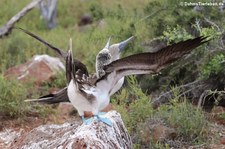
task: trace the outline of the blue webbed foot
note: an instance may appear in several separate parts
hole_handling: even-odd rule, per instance
[[[92,123],[94,119],[93,117],[86,119],[85,120],[84,116],[81,116],[82,120],[84,124],[88,125]]]
[[[106,124],[110,126],[112,126],[112,124],[111,120],[107,118],[101,117],[98,115],[96,115],[97,119],[100,121],[101,121]]]
[[[108,112],[99,112],[98,115],[104,115]]]

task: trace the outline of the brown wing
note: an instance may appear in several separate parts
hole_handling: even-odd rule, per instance
[[[95,100],[96,100],[94,95],[88,93],[84,91],[85,87],[86,86],[90,87],[93,85],[87,84],[87,83],[85,79],[87,79],[87,77],[86,75],[82,73],[80,69],[79,68],[76,72],[74,65],[73,67],[73,59],[72,50],[69,50],[68,53],[68,55],[66,59],[66,75],[68,83],[69,84],[72,79],[74,83],[79,90],[79,94],[82,94],[88,101],[93,102]],[[85,76],[86,78],[84,78]]]
[[[14,29],[18,29],[22,31],[30,36],[34,38],[45,45],[49,48],[53,50],[60,56],[66,60],[66,59],[68,55],[68,53],[58,48],[57,48],[44,40],[36,35],[32,33],[31,32],[26,30],[19,27],[14,27]],[[77,72],[78,68],[79,69],[83,72],[82,73],[87,75],[88,77],[88,71],[86,67],[83,63],[76,59],[74,59],[73,62],[73,66]]]
[[[53,50],[63,58],[66,59],[67,55],[67,52],[65,52],[62,50],[61,50],[50,44],[36,35],[32,33],[31,32],[26,30],[19,27],[14,27],[14,29],[18,29],[22,31],[30,36],[34,38],[45,45],[49,48]]]
[[[177,60],[195,48],[206,42],[208,42],[205,37],[196,37],[198,38],[191,39],[174,44],[166,47],[154,53],[142,53],[133,55],[114,61],[108,65],[105,66],[104,69],[106,73],[107,74],[97,80],[95,84],[96,86],[100,86],[104,84],[104,80],[110,80],[111,84],[115,84],[118,80],[125,76],[130,75],[141,74],[145,74],[156,73],[168,65]]]
[[[55,93],[39,97],[40,98],[35,101],[36,102],[48,104],[53,104],[63,102],[69,102],[69,99],[67,93],[67,87],[66,87],[61,90]]]
[[[163,68],[169,64],[170,64],[183,56],[191,51],[195,48],[206,42],[207,42],[205,37],[196,37],[198,38],[191,39],[174,44],[166,47],[154,53],[149,53],[151,52],[146,53],[142,53],[129,56],[115,61],[104,67],[104,70],[108,73],[115,71],[119,72],[120,71],[124,71],[126,70],[130,72],[132,70],[141,71],[145,71],[158,72]],[[137,74],[139,72],[134,72],[132,73]]]

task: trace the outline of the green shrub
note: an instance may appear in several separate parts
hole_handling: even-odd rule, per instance
[[[42,86],[46,86],[48,88],[65,88],[63,87],[67,86],[67,82],[66,78],[65,71],[61,71],[56,74],[54,79],[50,82],[49,81],[44,83]]]
[[[7,79],[3,77],[5,76],[0,75],[0,88],[1,92],[0,97],[0,116],[6,117],[17,118],[25,118],[25,116],[33,113],[37,113],[39,115],[44,118],[47,117],[50,113],[52,114],[56,113],[54,109],[50,106],[46,106],[37,104],[32,104],[28,102],[24,102],[25,99],[27,99],[28,92],[32,92],[27,90],[34,90],[32,86],[31,88],[31,83],[23,84],[22,84],[16,80],[12,79],[10,79],[10,81]],[[39,96],[37,95],[36,95],[37,97]]]
[[[186,141],[194,143],[201,143],[201,141],[206,139],[208,134],[208,122],[206,119],[202,110],[196,107],[195,107],[184,98],[179,95],[180,94],[178,89],[174,88],[174,98],[170,100],[171,105],[164,105],[160,107],[159,108],[157,113],[159,117],[161,117],[166,120],[166,121],[171,127],[175,128],[179,136],[180,137],[184,139],[184,141]]]
[[[28,112],[29,108],[29,104],[24,102],[24,101],[26,98],[26,90],[24,86],[17,81],[13,80],[10,80],[10,81],[6,79],[1,75],[0,76],[0,88],[1,92],[0,97],[0,114],[4,116],[17,117],[21,117],[25,115]]]
[[[99,3],[94,3],[89,7],[91,8],[89,8],[91,13],[95,20],[99,20],[103,18],[103,11],[101,5],[97,4]]]
[[[127,128],[130,133],[134,133],[138,124],[145,121],[145,119],[146,119],[152,116],[153,112],[152,106],[151,106],[149,97],[144,93],[142,91],[140,87],[137,82],[137,80],[136,78],[132,76],[133,77],[128,77],[127,82],[128,80],[128,88],[122,90],[120,94],[116,95],[115,99],[113,99],[113,102],[116,109],[117,110],[120,112]]]
[[[225,58],[223,54],[218,54],[214,56],[207,61],[209,62],[207,62],[202,66],[201,73],[201,78],[203,79],[207,79],[210,75],[215,74],[213,75],[221,73],[224,69],[224,66]]]
[[[165,37],[167,39],[168,43],[177,43],[177,42],[186,40],[192,38],[192,37],[185,29],[178,25],[174,28],[172,28],[168,26],[167,27],[165,31],[163,31],[163,37]]]

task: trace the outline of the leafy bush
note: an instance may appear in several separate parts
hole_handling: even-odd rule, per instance
[[[184,97],[180,97],[178,89],[174,89],[174,97],[168,105],[164,105],[160,106],[157,110],[154,110],[152,116],[147,119],[143,122],[138,124],[136,129],[134,133],[135,143],[135,148],[140,148],[141,145],[154,148],[172,148],[170,147],[181,148],[185,144],[200,144],[208,139],[209,129],[209,123],[205,117],[204,112],[200,109],[198,109],[191,104],[186,101]],[[162,138],[163,140],[154,140],[154,126],[158,126],[162,125],[169,128],[175,129],[175,134],[176,138]]]
[[[57,73],[51,82],[46,82],[41,86],[47,86],[49,88],[64,88],[67,84],[66,85],[67,81],[65,75],[66,77],[65,72],[66,71],[59,71],[61,72],[57,72]]]
[[[21,117],[23,116],[28,112],[29,108],[29,107],[28,103],[23,102],[26,98],[26,90],[24,86],[17,81],[13,80],[10,80],[10,81],[6,79],[1,75],[0,76],[0,88],[1,92],[0,97],[0,114],[4,116],[17,117]]]
[[[178,25],[174,28],[172,28],[168,26],[167,27],[165,31],[163,31],[163,37],[165,37],[167,39],[168,43],[176,43],[180,41],[183,41],[188,39],[193,38],[185,29]]]
[[[90,7],[89,10],[90,8],[91,13],[95,20],[99,20],[103,18],[103,12],[102,7],[98,4],[97,3],[93,3]]]
[[[217,74],[223,71],[224,70],[224,66],[225,58],[223,54],[218,54],[216,55],[210,59],[209,60],[207,63],[202,66],[201,73],[201,75],[202,73],[201,78],[206,79],[212,74]]]
[[[125,123],[129,132],[132,133],[134,133],[138,124],[145,121],[145,119],[150,118],[153,113],[153,111],[152,106],[151,106],[149,97],[144,93],[142,91],[140,87],[137,82],[137,79],[133,76],[128,79],[127,78],[129,88],[123,89],[121,92],[121,94],[116,95],[115,99],[113,99],[113,103],[114,103],[116,109],[120,112]],[[118,105],[115,104],[117,103]]]
[[[175,128],[178,133],[179,137],[183,138],[185,142],[186,141],[194,143],[198,143],[207,138],[208,121],[206,119],[202,110],[195,107],[184,98],[179,95],[179,90],[175,88],[173,89],[174,93],[174,98],[170,100],[171,105],[164,105],[160,107],[159,106],[158,113],[157,111],[158,116],[164,118],[168,124],[174,128]]]

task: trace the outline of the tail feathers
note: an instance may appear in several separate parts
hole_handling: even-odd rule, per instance
[[[27,100],[25,100],[25,102],[38,102],[38,103],[45,103],[45,104],[54,104],[54,103],[59,103],[59,102],[56,102],[56,100],[54,99],[54,97],[39,98],[39,99],[27,99]],[[58,100],[57,101],[58,101]]]
[[[54,104],[62,102],[70,102],[68,97],[67,94],[67,88],[65,88],[63,89],[58,92],[54,94],[51,94],[39,97],[38,99],[28,99],[24,101],[26,102],[36,102],[46,104]]]

